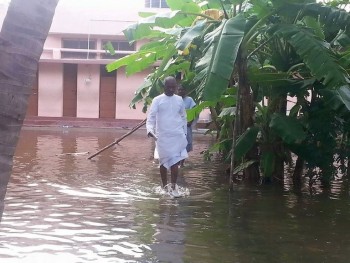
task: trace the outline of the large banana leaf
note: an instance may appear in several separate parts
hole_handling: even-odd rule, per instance
[[[136,104],[140,101],[144,99],[145,94],[144,93],[151,88],[152,84],[152,81],[148,78],[146,78],[142,85],[139,88],[135,93],[135,96],[131,102],[129,106],[133,108],[136,108]]]
[[[198,4],[191,0],[167,0],[167,3],[170,9],[173,10],[180,10],[184,12],[200,13],[202,11]]]
[[[313,34],[297,25],[293,25],[279,25],[275,33],[282,36],[294,47],[296,51],[303,60],[306,66],[310,69],[312,74],[327,87],[332,88],[336,88],[349,83],[348,75],[344,68],[337,63],[337,59],[330,51],[328,46],[317,38],[315,38]]]
[[[299,121],[295,118],[290,116],[285,116],[281,114],[275,113],[273,115],[269,126],[280,136],[285,143],[290,144],[298,142],[300,142],[305,139],[306,135],[306,134],[302,126]]]
[[[225,117],[226,116],[234,116],[236,113],[236,107],[230,107],[226,108],[223,108],[221,112],[218,117],[221,118]]]
[[[177,11],[166,12],[157,14],[143,19],[138,22],[127,27],[123,32],[125,36],[129,42],[133,42],[145,38],[150,38],[155,36],[152,36],[158,34],[153,32],[156,31],[153,27],[170,28],[176,25],[180,24],[181,20],[187,19],[186,15],[177,10]]]
[[[350,17],[349,13],[345,10],[340,9],[327,6],[317,3],[312,3],[308,4],[299,4],[302,17],[303,16],[311,16],[316,18],[326,25],[330,26],[334,26],[340,29],[347,29],[345,28],[349,26],[350,20],[349,22]]]
[[[275,167],[275,163],[276,157],[274,153],[270,151],[266,151],[261,154],[261,158],[260,163],[262,170],[263,176],[266,177],[271,177]]]
[[[260,130],[258,127],[254,126],[249,128],[237,139],[237,141],[235,151],[235,159],[238,160],[239,160],[253,147],[256,142],[256,140],[258,133]]]
[[[190,121],[194,119],[206,108],[211,107],[216,105],[216,103],[211,101],[203,101],[194,107],[190,109],[186,110],[187,114],[187,118],[189,122]]]
[[[106,66],[107,71],[110,72],[119,68],[119,67],[126,66],[126,73],[128,76],[145,69],[152,65],[157,61],[162,58],[167,54],[169,47],[161,43],[159,45],[155,45],[148,49],[141,50],[135,53],[121,58],[111,63]]]
[[[341,108],[345,107],[348,112],[350,111],[350,90],[348,86],[343,86],[336,90],[324,90],[320,93],[327,97],[327,103],[332,109],[336,111],[340,109]]]
[[[335,92],[337,96],[339,99],[347,109],[349,112],[350,110],[350,91],[349,86],[342,86],[342,87],[336,90]]]
[[[271,90],[272,94],[277,96],[280,95],[287,94],[290,96],[294,96],[297,94],[303,93],[307,89],[315,82],[315,78],[309,78],[311,79],[306,78],[302,80],[298,79],[291,79],[290,73],[282,72],[265,72],[261,70],[254,69],[250,69],[248,73],[250,82],[253,87],[256,86],[263,89],[268,88]],[[266,96],[271,94],[262,94]]]
[[[343,47],[348,47],[350,44],[350,33],[349,29],[350,25],[350,14],[345,10],[340,9],[329,6],[325,6],[318,3],[313,3],[305,5],[300,5],[301,16],[310,16],[315,18],[321,22],[324,26],[324,30],[332,32],[339,32],[335,39],[332,40],[333,43],[339,45]]]
[[[182,50],[183,50],[188,47],[191,42],[197,37],[201,35],[203,30],[206,26],[206,21],[200,21],[202,22],[198,22],[195,26],[189,28],[187,32],[177,41],[175,45],[177,49]]]
[[[203,76],[199,89],[204,90],[202,95],[204,100],[218,100],[227,88],[234,68],[234,65],[240,45],[244,36],[244,32],[246,21],[243,15],[239,15],[231,19],[223,21],[222,31],[215,31],[215,34],[211,33],[210,37],[205,41],[208,45],[206,48],[206,53],[196,66],[198,72],[202,73],[201,77]]]

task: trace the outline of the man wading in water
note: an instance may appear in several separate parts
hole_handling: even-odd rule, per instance
[[[178,89],[178,95],[182,97],[185,107],[186,111],[187,109],[191,109],[196,106],[196,104],[192,98],[187,95],[187,93],[186,89],[182,86],[180,85]],[[186,136],[188,143],[186,149],[188,153],[193,150],[192,128],[194,122],[195,123],[197,121],[197,117],[196,119],[191,121],[187,123],[187,129]],[[183,167],[184,165],[185,160],[181,160],[183,161],[180,161],[180,166]]]
[[[167,189],[172,196],[179,197],[179,195],[176,183],[178,174],[178,163],[188,157],[186,149],[187,143],[188,143],[186,138],[187,126],[186,112],[182,97],[175,94],[177,87],[177,83],[175,77],[167,77],[164,81],[164,93],[154,98],[150,107],[146,123],[147,133],[149,137],[153,137],[154,133],[156,137],[156,149],[159,155],[160,169],[160,173],[163,187],[167,187],[167,170],[170,169],[171,173],[171,186]]]

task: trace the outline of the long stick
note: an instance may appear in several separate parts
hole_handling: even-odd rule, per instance
[[[128,136],[144,125],[145,125],[147,119],[145,119],[137,125],[130,131],[121,137],[110,144],[106,146],[97,152],[88,157],[87,159],[91,159],[102,152],[109,148],[118,143],[126,137]]]

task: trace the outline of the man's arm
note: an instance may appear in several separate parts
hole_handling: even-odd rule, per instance
[[[181,103],[181,106],[180,115],[182,119],[183,125],[183,129],[185,134],[187,134],[187,115],[184,103]]]
[[[155,132],[156,119],[157,109],[157,105],[156,101],[152,101],[147,118],[146,124],[147,134],[150,137],[152,137],[152,134],[156,133]]]
[[[196,105],[195,101],[191,98],[193,97],[189,97],[190,99],[190,105],[189,109],[191,109],[195,107]],[[199,117],[195,117],[195,118],[187,123],[187,126],[189,127],[193,126],[192,125],[194,121],[196,123]]]

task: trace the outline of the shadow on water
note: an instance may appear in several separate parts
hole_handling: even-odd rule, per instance
[[[15,158],[13,171],[6,198],[5,210],[0,231],[0,260],[7,263],[106,262],[250,262],[347,262],[350,255],[350,235],[348,229],[350,221],[349,188],[336,181],[329,193],[316,187],[313,192],[306,188],[294,189],[287,184],[283,190],[272,186],[252,186],[236,185],[234,193],[227,193],[223,169],[217,161],[205,162],[199,153],[207,148],[212,142],[210,137],[195,135],[195,148],[184,168],[180,169],[179,184],[190,189],[190,196],[174,200],[155,191],[160,182],[157,163],[152,161],[154,142],[146,137],[144,131],[139,131],[124,140],[118,145],[102,153],[91,160],[87,160],[87,151],[94,153],[125,133],[125,131],[74,129],[33,129],[26,128],[22,132]]]

